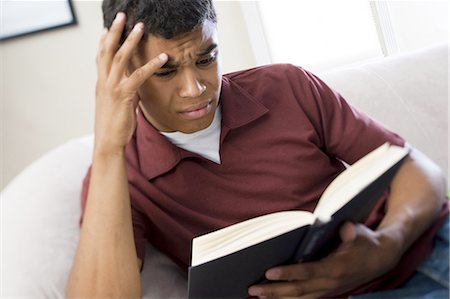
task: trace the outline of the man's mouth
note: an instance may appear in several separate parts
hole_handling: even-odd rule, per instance
[[[180,112],[181,115],[186,118],[193,120],[201,118],[210,113],[213,107],[212,103],[212,99],[208,101],[204,102],[194,106],[188,108]]]

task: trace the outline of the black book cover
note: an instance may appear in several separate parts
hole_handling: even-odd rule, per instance
[[[344,221],[359,222],[364,222],[378,201],[389,185],[405,158],[404,156],[400,161],[395,164],[364,188],[324,222],[323,219],[318,219],[311,225],[304,226],[252,246],[214,260],[189,268],[189,279],[188,294],[189,298],[248,298],[248,287],[265,281],[264,277],[265,271],[275,266],[294,263],[300,261],[309,261],[321,259],[333,251],[340,244],[339,230]]]
[[[346,204],[332,215],[330,221],[325,223],[318,221],[313,225],[301,243],[295,255],[295,260],[308,261],[321,259],[337,248],[340,243],[339,229],[344,222],[348,221],[356,223],[361,223],[365,221],[376,204],[388,187],[394,176],[400,167],[404,159],[403,158],[356,195]]]
[[[264,280],[265,271],[270,268],[279,265],[291,263],[298,244],[305,234],[309,226],[304,226],[279,236],[212,261],[193,267],[189,267],[189,284],[188,293],[189,298],[244,298],[248,297],[248,287]]]

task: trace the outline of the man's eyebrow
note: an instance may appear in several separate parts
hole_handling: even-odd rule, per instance
[[[162,66],[161,65],[161,69],[166,69],[164,68],[170,69],[177,68],[178,66],[172,58],[169,58],[167,62]]]
[[[206,49],[202,50],[196,54],[199,57],[204,56],[208,54],[218,47],[218,45],[214,43],[209,46]],[[160,68],[163,69],[173,69],[178,67],[178,65],[173,59],[169,57],[168,61]]]
[[[198,57],[204,56],[208,54],[213,51],[213,50],[217,48],[218,45],[214,43],[212,44],[207,48],[198,53],[197,54]]]

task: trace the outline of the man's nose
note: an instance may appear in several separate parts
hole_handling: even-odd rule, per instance
[[[201,82],[199,75],[195,71],[191,70],[186,70],[183,75],[182,80],[180,92],[180,97],[185,98],[195,98],[201,96],[206,89],[206,85]]]

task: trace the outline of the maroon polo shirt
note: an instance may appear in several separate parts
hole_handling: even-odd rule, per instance
[[[137,253],[142,261],[145,256],[145,244],[148,240],[186,270],[189,264],[191,241],[194,237],[256,216],[283,210],[313,210],[320,196],[328,184],[345,168],[340,160],[351,164],[386,141],[403,146],[404,140],[364,114],[349,106],[342,97],[313,75],[293,65],[271,65],[228,74],[223,77],[220,101],[222,116],[220,147],[221,165],[217,164],[199,155],[174,146],[151,125],[145,119],[142,112],[138,112],[136,132],[126,149],[128,181],[131,198],[134,231]],[[437,223],[421,240],[413,245],[412,257],[405,256],[405,265],[397,269],[386,279],[381,279],[363,290],[396,286],[410,274],[430,250],[433,234],[437,227]],[[370,228],[375,228],[384,214],[385,200],[383,198],[366,223]],[[83,186],[83,210],[85,203],[89,176],[89,172]]]

